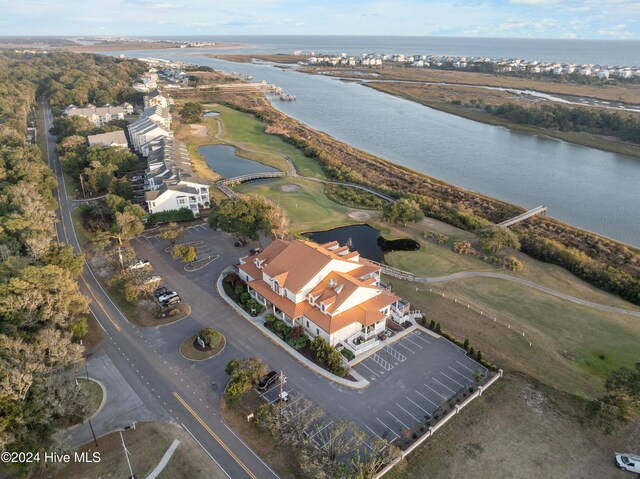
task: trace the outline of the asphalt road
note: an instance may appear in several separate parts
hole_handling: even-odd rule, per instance
[[[209,379],[187,367],[170,362],[152,342],[144,336],[141,330],[127,321],[100,285],[87,264],[79,279],[80,289],[91,301],[90,310],[105,332],[104,339],[97,349],[105,352],[131,387],[138,395],[149,410],[156,412],[159,420],[168,418],[185,427],[222,470],[231,478],[261,478],[278,477],[275,473],[242,442],[221,420],[218,411],[219,395],[203,395],[201,388],[195,386],[204,382],[211,384]],[[53,119],[49,104],[43,102],[47,143],[47,161],[63,189],[53,192],[61,207],[57,210],[58,220],[56,230],[58,241],[72,246],[76,252],[81,252],[71,217],[71,206],[66,191],[60,163],[55,151],[55,138],[48,133]],[[99,435],[111,431],[95,431]]]

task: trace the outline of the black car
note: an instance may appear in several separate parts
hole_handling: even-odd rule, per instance
[[[170,292],[169,287],[168,289],[165,285],[154,290],[153,295],[156,299]]]
[[[260,382],[258,385],[258,389],[261,391],[264,391],[270,387],[271,385],[275,383],[279,376],[279,374],[275,371],[270,371]]]

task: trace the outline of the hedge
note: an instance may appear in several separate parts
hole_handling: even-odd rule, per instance
[[[192,210],[188,208],[180,208],[182,209],[165,211],[157,213],[152,213],[147,216],[147,224],[156,224],[172,222],[187,221],[192,220],[195,218],[194,214]]]

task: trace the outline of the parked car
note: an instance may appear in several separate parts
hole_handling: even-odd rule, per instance
[[[151,265],[149,261],[147,260],[138,259],[137,261],[130,265],[128,267],[129,270],[140,269],[146,267],[150,267]]]
[[[640,456],[638,455],[622,453],[615,453],[615,462],[617,466],[622,470],[638,473],[640,473]]]
[[[171,291],[166,286],[162,286],[158,288],[153,292],[153,294],[154,298],[158,299],[157,298]]]
[[[289,398],[289,395],[287,391],[283,391],[279,396],[280,401],[283,402],[288,402]]]
[[[258,385],[258,389],[261,391],[264,391],[268,389],[271,385],[275,383],[279,376],[277,372],[275,371],[271,371],[265,376],[264,376]]]
[[[143,177],[138,175],[136,175],[131,177],[132,181],[139,181],[143,180]]]
[[[249,252],[250,255],[256,255],[262,252],[262,249],[260,248],[253,248],[255,249],[251,249]]]
[[[237,247],[245,247],[247,243],[246,240],[242,239],[239,239],[235,241],[234,245]]]
[[[169,298],[161,302],[161,305],[164,307],[172,306],[180,303],[181,302],[181,298],[176,294],[176,295]]]
[[[173,291],[169,291],[156,298],[158,302],[162,304],[163,303],[167,302],[173,298],[175,297],[179,297],[177,293]]]

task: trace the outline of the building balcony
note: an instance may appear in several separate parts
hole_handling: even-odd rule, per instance
[[[375,335],[368,337],[370,338],[365,339],[365,335],[361,332],[358,332],[347,339],[343,341],[343,344],[357,356],[358,355],[368,350],[377,346],[380,342]]]

